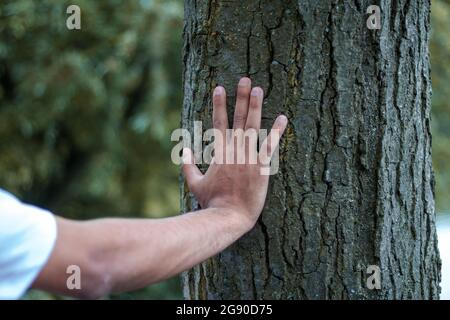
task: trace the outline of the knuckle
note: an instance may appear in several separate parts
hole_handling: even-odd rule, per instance
[[[261,108],[259,107],[261,106],[260,103],[257,102],[259,101],[256,101],[252,100],[250,104],[250,108],[255,109]]]
[[[225,126],[224,120],[223,122],[221,119],[214,119],[213,123],[214,127],[219,128],[221,128]]]
[[[223,101],[221,97],[219,96],[215,96],[214,95],[213,100],[214,107],[222,107],[223,105],[222,101]]]
[[[245,116],[240,114],[236,114],[234,117],[234,121],[235,123],[239,123],[240,124],[244,122],[246,118]]]
[[[237,98],[240,100],[244,100],[248,99],[249,95],[249,90],[245,89],[242,89],[238,90],[237,94]]]

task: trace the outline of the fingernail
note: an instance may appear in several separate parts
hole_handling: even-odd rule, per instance
[[[239,82],[239,86],[243,87],[247,87],[251,85],[251,80],[249,78],[245,77],[243,78],[241,78]]]
[[[251,94],[253,96],[257,97],[262,96],[263,92],[261,88],[257,87],[256,87],[252,89]]]
[[[286,116],[284,115],[280,115],[279,118],[281,123],[283,124],[287,124],[288,122],[288,120]]]
[[[214,91],[214,96],[220,96],[222,95],[224,90],[223,91],[223,87],[219,86],[215,88]]]

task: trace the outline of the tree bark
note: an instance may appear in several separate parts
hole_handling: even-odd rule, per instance
[[[280,147],[280,170],[271,180],[265,208],[257,225],[250,233],[222,253],[183,275],[184,294],[187,299],[435,299],[439,297],[440,265],[435,224],[434,187],[431,156],[430,109],[431,88],[428,45],[430,28],[430,0],[341,1],[337,0],[289,0],[207,1],[185,0],[184,61],[184,101],[182,127],[192,130],[194,121],[204,121],[203,129],[211,128],[212,111],[211,96],[213,88],[219,84],[227,87],[229,117],[233,114],[236,83],[241,76],[250,76],[254,84],[264,87],[263,127],[268,129],[278,113],[286,114],[291,122]],[[381,8],[381,30],[368,30],[366,8],[377,3]],[[381,290],[371,290],[366,287],[368,265],[380,266],[381,273]],[[182,206],[184,211],[195,210],[199,206],[183,183],[182,187]]]

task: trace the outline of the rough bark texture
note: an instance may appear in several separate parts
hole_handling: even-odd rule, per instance
[[[268,128],[279,113],[287,114],[291,122],[280,149],[280,172],[272,178],[265,209],[255,229],[224,252],[183,275],[185,298],[193,299],[437,299],[439,294],[440,266],[435,225],[433,178],[431,158],[430,109],[431,91],[428,46],[430,27],[429,14],[430,0],[384,0],[380,1],[292,0],[207,1],[185,0],[184,92],[183,127],[192,129],[194,120],[204,120],[204,128],[210,128],[212,111],[211,92],[218,83],[228,88],[229,116],[232,115],[236,83],[241,76],[248,75],[267,92],[263,113],[263,127]],[[382,30],[368,30],[366,8],[373,3],[381,6]],[[368,265],[378,265],[381,269],[381,290],[369,290],[366,286]],[[185,211],[196,209],[197,203],[182,185],[182,206]]]

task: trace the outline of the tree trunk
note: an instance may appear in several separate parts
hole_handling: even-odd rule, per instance
[[[184,99],[182,126],[192,131],[194,121],[204,121],[203,129],[211,128],[212,111],[211,96],[213,88],[220,83],[228,90],[228,107],[230,119],[233,113],[236,83],[241,76],[250,75],[254,84],[264,87],[266,95],[263,111],[263,127],[268,129],[278,113],[286,114],[291,122],[280,147],[280,170],[271,180],[265,208],[255,229],[222,253],[183,275],[184,292],[186,299],[435,299],[439,297],[440,265],[435,224],[433,177],[431,156],[430,109],[431,90],[428,46],[430,27],[430,0],[375,0],[381,6],[381,30],[368,30],[366,9],[374,1],[304,0],[195,1],[185,0]],[[367,283],[369,265],[379,266],[381,273],[381,289],[368,289]],[[199,206],[183,184],[182,189],[182,210],[194,210]]]

